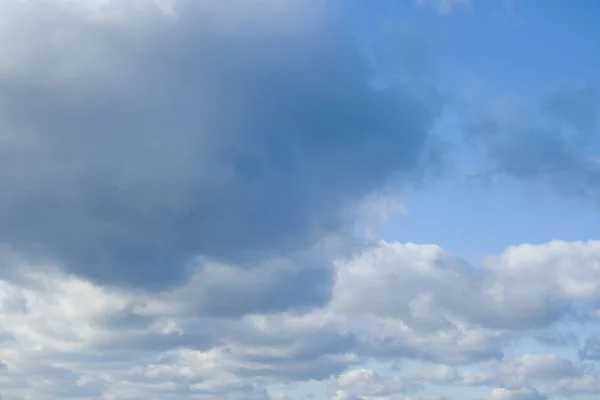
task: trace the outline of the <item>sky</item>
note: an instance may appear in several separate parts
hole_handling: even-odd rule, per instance
[[[593,0],[331,0],[0,0],[0,399],[5,400],[103,399],[296,400],[592,400],[600,395],[600,55],[598,49],[600,3]]]

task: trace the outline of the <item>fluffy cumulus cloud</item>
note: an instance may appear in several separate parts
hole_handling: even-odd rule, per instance
[[[509,390],[501,388],[495,388],[487,395],[487,400],[543,400],[547,399],[536,390],[531,388],[525,388],[518,390]]]
[[[399,393],[417,391],[419,388],[415,383],[406,378],[398,376],[387,378],[382,377],[371,369],[355,369],[344,373],[339,376],[336,381],[338,389],[332,399],[348,398],[348,397],[384,399],[392,395]]]
[[[267,297],[283,298],[281,283],[265,282],[263,270],[244,270],[240,281],[225,266],[211,265],[184,286],[162,292],[136,291],[105,287],[73,275],[21,267],[25,272],[19,282],[3,281],[0,287],[2,339],[1,357],[5,374],[1,379],[6,398],[35,398],[37,392],[83,397],[103,395],[107,398],[145,398],[150,393],[163,398],[270,398],[269,385],[336,378],[331,398],[370,399],[421,393],[428,384],[463,387],[490,387],[490,399],[542,398],[532,387],[542,387],[555,394],[598,393],[600,380],[586,360],[571,360],[551,354],[527,354],[516,358],[503,350],[510,341],[517,340],[519,332],[529,327],[524,316],[543,315],[535,323],[539,329],[569,316],[569,307],[549,310],[536,299],[546,290],[562,302],[574,302],[591,292],[565,289],[555,294],[554,282],[540,282],[539,293],[521,298],[517,307],[498,294],[513,290],[510,299],[520,292],[512,284],[537,268],[548,268],[552,263],[588,268],[591,275],[600,257],[589,260],[589,266],[570,260],[568,252],[553,253],[553,246],[589,250],[599,247],[595,242],[584,244],[552,243],[521,253],[515,248],[498,257],[489,270],[478,270],[432,246],[383,242],[350,259],[336,261],[331,299],[323,305],[315,305],[302,310],[272,313],[260,303]],[[405,363],[411,359],[435,364],[415,372],[395,372],[384,375],[359,365],[370,359]],[[219,306],[204,297],[221,279],[238,288],[219,298]],[[593,284],[577,268],[565,269],[563,281],[576,286]],[[486,310],[486,319],[480,313],[468,304],[477,304]]]
[[[0,378],[0,398],[8,400],[53,399],[358,400],[451,400],[453,390],[472,390],[482,400],[538,400],[555,397],[600,394],[600,375],[593,364],[600,358],[600,337],[594,332],[600,319],[600,241],[513,245],[475,265],[435,244],[404,243],[379,239],[383,222],[406,212],[400,194],[436,175],[445,156],[438,128],[448,104],[427,64],[428,45],[411,37],[362,37],[339,2],[304,0],[195,1],[177,0],[66,0],[0,1]],[[494,173],[537,180],[556,189],[565,177],[552,163],[563,163],[577,179],[570,179],[569,193],[593,197],[594,169],[572,148],[594,143],[599,98],[593,86],[578,86],[553,93],[539,109],[572,136],[549,135],[527,147],[512,146],[514,137],[495,120],[472,123],[465,130],[490,155]],[[530,151],[541,163],[525,161],[511,162],[516,151]],[[432,2],[442,13],[469,1]],[[543,346],[544,351],[522,351],[526,341]]]

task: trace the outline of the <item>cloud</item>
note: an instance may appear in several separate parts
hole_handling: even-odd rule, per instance
[[[471,366],[467,368],[460,368],[443,365],[435,365],[429,366],[408,376],[411,381],[425,385],[429,383],[445,386],[474,387],[493,387],[487,399],[531,399],[544,398],[534,387],[544,387],[547,393],[553,396],[572,396],[582,394],[595,394],[600,393],[600,378],[592,365],[566,359],[553,354],[525,354],[519,357],[507,356],[500,360]]]
[[[509,390],[501,388],[494,388],[488,395],[486,399],[489,400],[543,400],[547,397],[543,395],[536,390],[532,388],[524,388],[516,390]]]
[[[411,379],[418,382],[428,382],[440,385],[451,386],[490,386],[498,378],[492,373],[485,371],[474,373],[471,371],[462,371],[455,367],[448,366],[448,365],[439,364],[437,365],[432,365],[420,370],[413,374],[411,374]]]
[[[409,393],[417,391],[420,387],[412,382],[408,379],[399,376],[387,378],[382,377],[374,371],[370,369],[353,369],[342,374],[338,377],[336,382],[339,389],[337,392],[350,393],[361,398],[380,398],[401,393]]]
[[[594,371],[586,373],[585,375],[579,377],[562,379],[558,382],[555,392],[564,396],[571,396],[579,394],[584,394],[595,395],[600,394],[600,375]]]
[[[255,313],[269,313],[295,309],[309,309],[328,302],[331,295],[332,275],[329,261],[316,251],[304,253],[296,257],[268,259],[259,265],[248,268],[225,264],[199,260],[196,274],[184,285],[162,293],[155,293],[144,307],[150,313],[166,311],[175,315],[184,315],[192,313],[199,315],[209,315],[219,317],[232,317]]]
[[[434,130],[447,105],[430,70],[429,44],[404,33],[361,41],[337,3],[312,0],[265,0],[202,2],[179,0],[41,0],[34,2],[0,2],[0,369],[2,399],[102,398],[106,399],[335,400],[447,399],[427,392],[449,386],[491,389],[487,400],[541,400],[547,395],[600,394],[600,377],[590,363],[600,358],[596,336],[582,340],[578,361],[550,354],[514,354],[526,338],[548,346],[579,347],[580,336],[556,330],[562,322],[575,332],[595,311],[600,299],[600,241],[515,245],[475,266],[435,245],[378,241],[380,225],[405,211],[399,193],[439,170],[442,156]],[[539,185],[564,195],[597,201],[599,176],[597,165],[598,91],[592,83],[559,88],[530,110],[522,106],[480,114],[466,125],[466,132],[490,162],[485,172]],[[464,0],[416,1],[444,13],[471,3]]]
[[[584,84],[573,84],[562,87],[551,93],[542,101],[542,109],[551,117],[566,124],[579,133],[583,135],[588,134],[593,134],[598,127],[600,115],[600,92],[596,86],[588,82]]]
[[[597,336],[591,336],[587,337],[584,344],[579,351],[579,355],[581,359],[586,360],[584,359],[595,360],[600,360],[600,338]]]
[[[535,339],[539,342],[545,346],[550,347],[577,347],[579,344],[579,340],[577,336],[572,332],[563,333],[555,331],[551,331],[549,332],[543,332],[539,334],[535,335]]]
[[[363,398],[348,393],[343,391],[338,391],[329,399],[332,400],[363,400]]]
[[[473,105],[465,122],[464,131],[469,143],[474,144],[477,153],[485,155],[483,165],[478,174],[492,180],[500,178],[506,178],[527,184],[528,188],[532,188],[558,195],[565,198],[585,200],[597,207],[600,203],[600,165],[597,160],[600,153],[600,143],[597,139],[600,115],[600,96],[595,84],[587,83],[575,85],[565,85],[549,93],[532,107],[514,99],[499,102],[490,106],[485,110],[481,110],[481,104]]]
[[[383,242],[351,261],[347,267],[339,268],[332,304],[345,312],[368,313],[410,321],[411,325],[426,330],[442,329],[462,321],[489,329],[522,329],[547,327],[566,316],[575,302],[593,302],[600,294],[600,283],[597,279],[597,261],[600,256],[600,243],[595,241],[583,242],[570,242],[554,241],[540,245],[525,245],[510,247],[499,256],[486,258],[483,268],[474,268],[462,260],[433,245],[400,244]]]
[[[527,354],[517,358],[512,357],[503,360],[502,364],[498,366],[499,371],[504,378],[502,378],[505,386],[520,387],[533,383],[546,382],[553,382],[562,379],[581,377],[584,373],[584,369],[582,365],[576,365],[571,361],[552,354],[545,354],[539,355]]]
[[[5,61],[0,69],[1,168],[0,181],[5,193],[0,200],[0,242],[34,261],[51,259],[66,270],[101,283],[161,288],[179,282],[190,273],[188,263],[198,256],[243,268],[311,246],[324,237],[349,229],[354,220],[348,217],[364,198],[391,182],[405,183],[423,174],[429,152],[430,132],[442,106],[434,84],[399,82],[375,89],[369,82],[379,73],[337,16],[335,3],[266,0],[211,2],[165,1],[93,2],[85,6],[73,1],[36,2],[2,2],[0,13],[4,32],[0,47]],[[391,53],[399,74],[410,75],[412,71],[402,71],[402,59],[410,59],[411,45]],[[374,54],[378,65],[387,62]]]
[[[502,387],[506,389],[519,389],[525,387],[533,387],[540,384],[552,386],[557,382],[582,378],[586,373],[586,367],[580,363],[575,363],[570,360],[551,354],[526,354],[520,357],[506,356],[502,359],[486,363],[483,367],[463,369],[446,365],[431,365],[409,376],[416,382],[426,382],[449,386],[476,387]]]
[[[337,396],[380,397],[419,392],[429,384],[471,387],[503,387],[507,392],[496,392],[495,396],[517,394],[521,388],[542,385],[553,393],[592,393],[597,375],[584,364],[552,355],[528,354],[517,357],[504,354],[507,346],[528,335],[529,323],[522,325],[526,315],[540,324],[551,324],[563,314],[556,314],[551,321],[537,315],[547,315],[546,305],[537,300],[547,289],[565,302],[595,300],[597,294],[594,284],[597,242],[573,243],[553,242],[538,246],[526,245],[510,248],[484,265],[486,269],[475,269],[436,246],[381,242],[350,258],[336,260],[329,302],[297,303],[295,310],[285,306],[266,306],[269,302],[277,304],[287,297],[289,281],[298,281],[293,268],[278,264],[239,270],[241,282],[231,275],[233,268],[218,263],[201,269],[186,285],[160,292],[106,287],[60,270],[51,273],[48,267],[22,266],[20,280],[0,280],[0,357],[6,376],[0,379],[4,391],[14,397],[35,398],[37,393],[50,393],[58,398],[77,393],[82,397],[143,398],[153,392],[163,398],[237,396],[246,393],[260,399],[268,399],[271,384],[326,380],[336,376]],[[363,365],[368,359],[384,363],[414,360],[434,365],[416,374],[381,375]],[[505,315],[501,325],[483,316],[468,303],[479,304],[490,315]],[[518,297],[521,289],[514,283],[528,279],[532,296]],[[230,280],[247,301],[243,302],[226,285]],[[466,292],[453,282],[456,276],[470,289]],[[554,292],[556,279],[562,283],[562,291]]]

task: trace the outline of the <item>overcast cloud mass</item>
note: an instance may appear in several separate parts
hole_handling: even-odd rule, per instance
[[[0,0],[0,399],[51,399],[356,400],[588,400],[600,395],[600,58],[589,39],[600,8],[586,3],[584,12],[565,2],[449,0],[388,2],[295,0]]]

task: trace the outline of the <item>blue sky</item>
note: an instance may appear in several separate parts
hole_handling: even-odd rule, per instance
[[[196,2],[184,0],[0,0],[0,309],[0,399],[393,400],[588,400],[600,395],[600,54],[598,50],[600,3],[595,1],[419,0],[410,1],[228,0]]]

